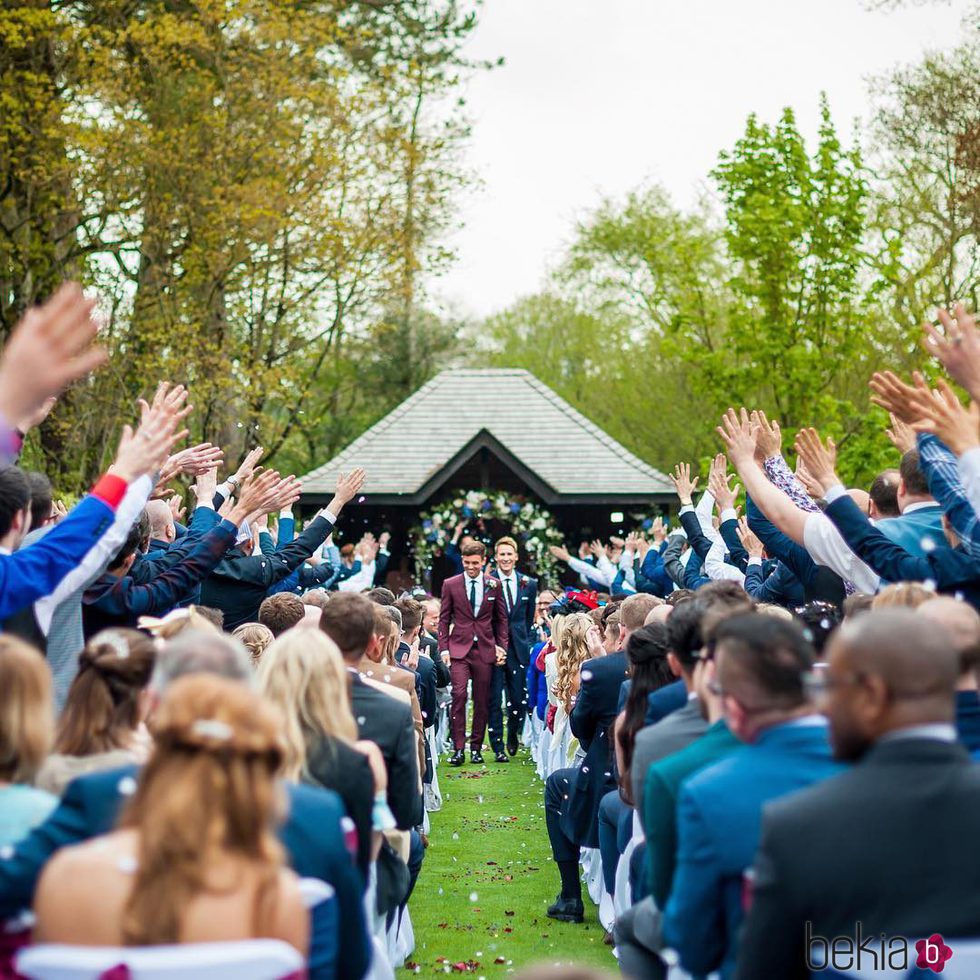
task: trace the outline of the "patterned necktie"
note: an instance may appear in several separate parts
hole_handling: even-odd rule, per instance
[[[475,578],[472,578],[470,582],[470,600],[472,609],[475,615],[476,614],[477,606],[475,582]]]
[[[514,598],[511,585],[511,579],[507,578],[505,585],[505,591],[507,602],[507,606],[508,612],[511,612],[514,604]]]

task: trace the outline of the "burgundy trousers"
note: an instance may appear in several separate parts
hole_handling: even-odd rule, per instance
[[[464,658],[451,660],[450,666],[452,691],[451,723],[454,748],[458,750],[466,748],[466,714],[468,681],[473,680],[473,711],[471,741],[471,750],[478,750],[482,748],[488,717],[490,687],[493,665],[478,660],[478,653],[475,647]]]

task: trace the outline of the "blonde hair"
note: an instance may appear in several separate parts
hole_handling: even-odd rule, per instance
[[[15,637],[0,635],[0,778],[15,783],[30,783],[51,749],[54,731],[50,671],[44,658],[36,649]]]
[[[557,675],[553,692],[557,700],[564,705],[566,712],[570,712],[572,708],[573,683],[582,665],[589,657],[586,635],[588,629],[594,625],[590,615],[583,613],[576,613],[562,618],[562,628],[555,644]]]
[[[251,622],[240,625],[233,631],[232,636],[243,644],[249,651],[252,664],[257,667],[260,663],[263,653],[275,638],[271,630],[263,624],[255,622]]]
[[[761,603],[756,606],[755,612],[769,617],[786,621],[794,621],[794,617],[791,611],[779,605],[768,603]]]
[[[279,707],[283,715],[283,732],[285,743],[285,773],[288,778],[298,779],[305,765],[309,744],[317,735],[327,735],[353,743],[357,738],[357,727],[350,707],[348,676],[338,646],[325,634],[317,630],[288,631],[271,643],[264,653],[257,672],[258,689],[273,703]]]
[[[163,640],[172,639],[189,630],[208,632],[218,634],[222,632],[212,621],[202,614],[196,606],[192,605],[187,607],[174,609],[161,618],[146,616],[141,616],[138,621],[139,628],[147,631],[157,638]]]
[[[874,596],[871,605],[872,610],[890,607],[904,607],[914,609],[925,602],[936,598],[936,592],[925,587],[921,582],[900,582],[886,586]]]
[[[203,672],[180,678],[170,687],[152,721],[155,746],[131,802],[123,814],[119,826],[138,830],[137,870],[123,911],[122,934],[127,946],[179,942],[182,915],[192,900],[208,888],[208,871],[217,856],[232,854],[242,857],[258,872],[252,914],[252,934],[259,937],[271,921],[284,854],[273,830],[284,809],[276,777],[283,762],[281,720],[275,708],[243,684]]]

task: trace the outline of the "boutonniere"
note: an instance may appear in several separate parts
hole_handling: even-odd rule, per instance
[[[491,577],[487,577],[486,582],[487,586],[491,589],[497,588],[499,584],[499,580]]]
[[[520,576],[520,587],[525,588],[529,585],[529,579],[525,576]]]

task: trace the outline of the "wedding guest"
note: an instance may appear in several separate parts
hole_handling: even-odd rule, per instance
[[[244,645],[249,652],[253,665],[257,667],[260,663],[264,652],[275,638],[272,632],[268,627],[258,623],[245,623],[233,630],[232,636]]]
[[[131,802],[123,812],[118,829],[104,837],[59,851],[47,865],[38,885],[34,906],[37,940],[80,945],[153,945],[166,943],[230,941],[261,937],[285,940],[305,956],[309,946],[309,925],[296,874],[284,866],[284,851],[273,834],[281,805],[275,778],[283,762],[278,712],[239,684],[204,675],[177,680],[154,715],[155,747]]]
[[[810,978],[809,959],[821,970],[827,956],[806,943],[807,932],[830,943],[838,936],[853,936],[858,922],[864,937],[980,937],[980,923],[973,900],[980,886],[980,860],[973,845],[975,815],[980,809],[980,772],[962,745],[956,744],[954,694],[961,665],[946,628],[915,611],[888,609],[869,613],[843,625],[829,643],[829,667],[813,680],[828,719],[835,757],[856,764],[849,771],[771,804],[765,811],[752,888],[752,901],[739,946],[737,978],[745,980],[761,977]],[[871,967],[871,957],[863,954],[862,969]],[[923,888],[925,881],[937,881],[937,888]]]
[[[597,629],[588,615],[580,612],[565,616],[555,616],[552,638],[554,649],[545,656],[545,670],[549,701],[555,708],[551,726],[552,736],[548,769],[552,771],[568,766],[570,762],[568,755],[571,736],[569,721],[580,687],[582,665],[599,650]]]
[[[52,698],[50,673],[40,653],[17,638],[0,636],[0,846],[10,845],[21,839],[32,827],[44,820],[57,804],[57,797],[43,790],[30,785],[50,748],[53,736]]]
[[[670,896],[663,914],[664,943],[678,952],[682,968],[695,975],[706,975],[717,969],[724,979],[734,975],[738,935],[743,915],[743,879],[758,847],[763,807],[768,802],[840,773],[842,766],[832,759],[826,722],[817,715],[804,686],[804,675],[813,668],[814,652],[798,625],[751,613],[725,618],[714,633],[715,691],[721,697],[725,716],[732,733],[747,746],[688,779],[680,790],[677,821],[678,842],[676,867]],[[783,976],[777,972],[758,975]]]
[[[302,622],[305,617],[304,603],[300,597],[288,592],[279,592],[265,598],[259,606],[258,621],[272,632],[274,637],[278,637],[287,630]]]
[[[145,761],[151,743],[144,725],[150,704],[146,689],[154,667],[157,647],[152,639],[135,630],[114,629],[101,631],[89,641],[79,658],[79,670],[71,687],[59,724],[54,753],[47,760],[37,775],[37,785],[59,796],[71,780],[83,774]]]
[[[321,631],[291,631],[276,639],[264,652],[257,673],[258,688],[282,713],[285,744],[284,776],[295,781],[301,779],[337,792],[357,830],[358,842],[358,865],[366,879],[372,855],[372,816],[376,795],[372,763],[376,762],[384,772],[384,763],[379,750],[371,743],[357,743],[357,728],[349,703],[348,676],[337,646]],[[386,786],[382,777],[381,798],[383,803]],[[391,827],[395,823],[388,810]]]

